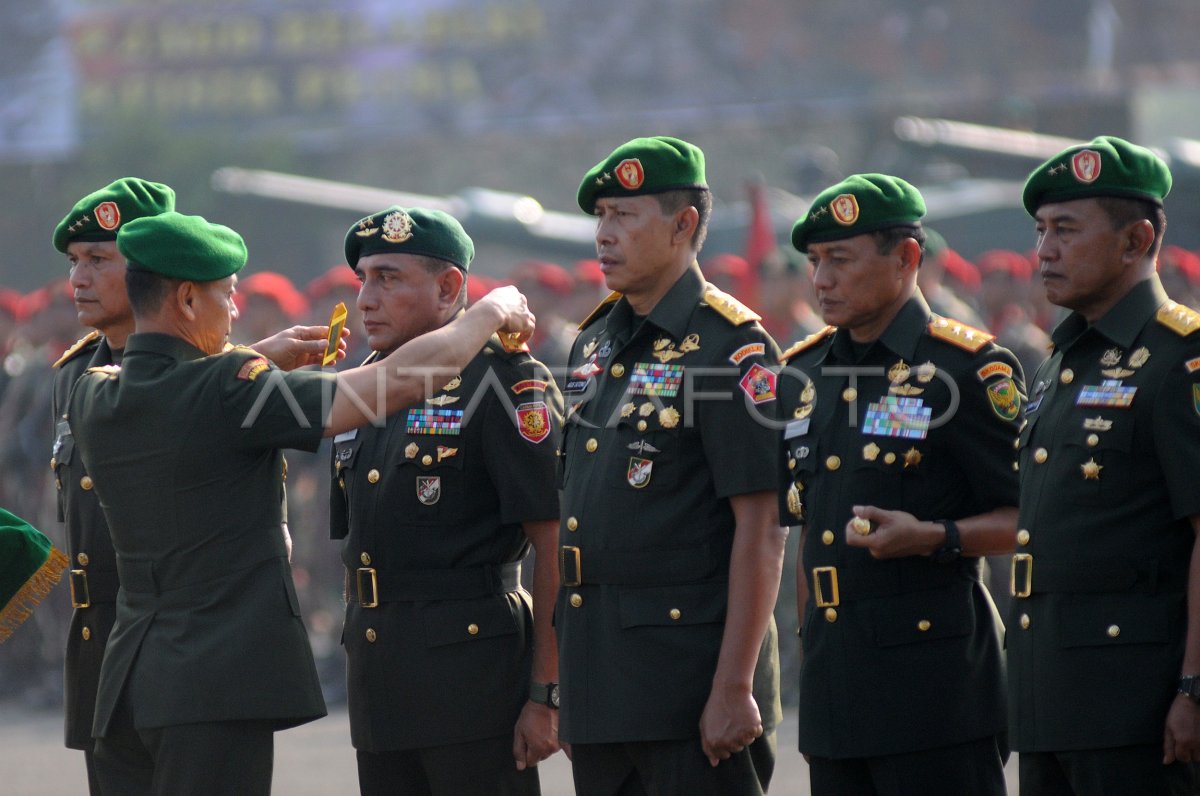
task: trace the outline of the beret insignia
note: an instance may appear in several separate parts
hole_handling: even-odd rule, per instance
[[[390,214],[383,220],[383,231],[382,238],[391,243],[402,243],[412,238],[412,220],[408,214],[401,210]]]
[[[623,187],[628,190],[635,190],[641,187],[645,178],[645,173],[642,165],[639,159],[635,158],[630,158],[622,161],[617,165],[615,172],[618,180]]]
[[[95,216],[96,223],[102,228],[110,231],[116,229],[120,223],[120,212],[116,203],[111,201],[106,201],[96,206],[93,212]]]

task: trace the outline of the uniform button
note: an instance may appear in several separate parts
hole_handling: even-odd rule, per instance
[[[371,562],[371,555],[365,551],[360,554],[360,559],[361,563],[365,566],[369,566]]]
[[[91,636],[91,631],[89,627],[85,626],[82,628],[81,635],[83,640],[86,641],[90,640]]]
[[[370,643],[374,643],[377,639],[377,635],[376,631],[372,628],[368,628],[365,632],[365,636],[366,640]]]
[[[1074,377],[1074,372],[1070,369],[1064,369],[1060,374],[1060,381],[1064,384],[1069,384],[1073,381]]]
[[[1012,464],[1012,468],[1014,472],[1019,472],[1019,464],[1017,461],[1013,461]]]
[[[476,623],[472,623],[468,625],[467,630],[468,634],[473,636],[479,634],[479,627]]]
[[[86,567],[90,560],[88,556],[85,552],[81,552],[77,554],[76,559],[78,563],[81,567]]]
[[[841,459],[835,455],[833,456],[829,456],[826,460],[826,466],[830,471],[834,471],[840,468],[841,464]]]
[[[571,606],[577,608],[581,607],[583,603],[583,599],[581,595],[577,593],[572,593],[569,598],[569,602]]]
[[[1034,457],[1035,462],[1040,464],[1046,462],[1048,458],[1048,451],[1044,448],[1037,448],[1034,453]]]
[[[594,438],[589,438],[585,444],[585,448],[587,452],[591,453],[596,451],[598,447],[598,441]]]
[[[788,458],[788,470],[794,470],[797,464],[797,460],[794,458]]]
[[[834,533],[830,530],[825,530],[822,534],[822,542],[826,545],[831,545],[835,542],[835,537]]]
[[[83,490],[87,491],[93,489],[93,481],[90,476],[84,475],[80,480],[80,485]]]
[[[894,463],[897,457],[894,452],[890,452],[884,455],[884,462],[889,465]]]
[[[681,618],[681,611],[676,608],[672,608],[669,612],[669,617],[673,620],[677,620]]]
[[[1111,638],[1115,638],[1119,636],[1121,631],[1119,626],[1114,624],[1109,626],[1106,631],[1107,635]]]
[[[1017,534],[1017,543],[1023,546],[1028,544],[1030,540],[1030,535],[1029,531],[1025,529],[1020,529]]]
[[[1023,613],[1020,617],[1019,622],[1022,629],[1029,629],[1031,622],[1029,615]]]
[[[569,531],[577,531],[579,524],[577,518],[572,516],[567,519],[566,526]]]
[[[637,424],[638,431],[642,432],[646,431],[648,425],[645,420],[640,420]]]
[[[831,623],[836,622],[838,614],[835,608],[830,607],[825,610],[825,618],[827,622]]]
[[[60,479],[56,477],[55,480],[56,489],[60,491],[61,491],[62,487],[61,479]]]
[[[1014,449],[1018,449],[1019,451],[1020,445],[1020,440],[1019,438],[1014,440],[1013,445]]]
[[[368,472],[367,479],[369,483],[374,484],[378,482],[380,478],[380,472],[376,469],[372,469]]]
[[[57,463],[56,457],[52,457],[50,461],[50,467],[53,471],[56,467]]]
[[[433,463],[433,456],[427,454],[422,457],[421,462],[423,465],[428,466]]]
[[[613,377],[619,378],[623,376],[625,371],[624,366],[620,363],[616,363],[611,367],[610,371]]]
[[[918,622],[917,627],[919,631],[924,632],[928,631],[931,627],[931,621],[923,619]]]
[[[1089,435],[1086,439],[1087,445],[1093,447],[1099,444],[1099,436],[1094,433]]]
[[[842,393],[842,399],[846,402],[852,402],[858,397],[858,390],[852,387],[847,387]]]

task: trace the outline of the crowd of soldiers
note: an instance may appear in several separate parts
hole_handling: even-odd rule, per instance
[[[270,791],[272,732],[320,717],[339,683],[318,668],[342,653],[361,793],[539,793],[536,763],[564,748],[581,794],[766,793],[773,774],[782,682],[798,688],[801,745],[815,794],[1002,794],[1008,754],[1019,751],[1022,794],[1193,793],[1200,746],[1200,555],[1193,552],[1200,508],[1189,480],[1200,431],[1200,314],[1192,310],[1200,256],[1163,243],[1171,173],[1153,152],[1109,136],[1063,151],[1028,175],[1022,199],[1037,229],[1031,252],[988,251],[969,262],[924,224],[921,192],[897,176],[857,173],[819,192],[783,247],[759,261],[701,254],[712,204],[700,149],[662,135],[629,141],[584,174],[577,203],[596,219],[596,261],[520,263],[502,289],[470,271],[475,246],[456,220],[438,211],[390,206],[349,226],[341,263],[301,290],[280,273],[239,274],[248,256],[237,232],[178,212],[169,187],[126,178],[80,200],[54,232],[72,274],[26,297],[0,293],[8,316],[0,420],[12,431],[0,504],[52,531],[66,521],[72,620],[67,635],[67,745],[84,750],[91,792]],[[340,300],[351,310],[349,341],[324,325],[328,308]],[[129,314],[107,308],[103,280],[119,278]]]

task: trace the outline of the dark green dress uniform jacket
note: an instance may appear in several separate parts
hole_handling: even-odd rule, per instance
[[[1053,331],[1054,352],[1037,372],[1020,441],[1021,507],[1015,568],[1018,596],[1013,599],[1008,637],[1009,695],[1013,747],[1021,751],[1057,751],[1161,743],[1166,715],[1178,682],[1185,638],[1185,592],[1194,535],[1187,517],[1200,512],[1200,346],[1200,314],[1169,300],[1156,276],[1137,285],[1095,325],[1073,313]]]
[[[64,668],[65,739],[68,748],[90,749],[93,743],[92,730],[94,707],[102,659],[115,617],[118,586],[115,555],[105,520],[90,477],[75,449],[75,443],[64,415],[72,386],[88,367],[111,365],[118,361],[105,338],[94,331],[67,351],[56,364],[53,392],[53,411],[55,434],[51,462],[56,484],[58,519],[65,524],[71,568],[68,574],[71,598],[74,608],[67,640]]]
[[[309,371],[282,373],[254,350],[242,348],[209,357],[180,338],[150,333],[130,336],[121,367],[90,370],[77,381],[67,411],[77,446],[108,520],[120,579],[116,619],[101,671],[93,734],[105,736],[124,687],[136,728],[203,722],[266,719],[281,729],[321,717],[325,710],[281,535],[281,447],[315,450],[335,391],[334,374]]]
[[[865,348],[854,345],[847,332],[829,327],[785,352],[786,365],[780,375],[781,411],[784,417],[782,515],[806,527],[802,558],[810,595],[803,615],[803,658],[800,678],[799,749],[826,758],[862,758],[931,749],[994,735],[1005,729],[1000,619],[980,576],[980,561],[972,557],[947,565],[922,556],[883,560],[845,544],[845,528],[855,504],[908,512],[921,521],[956,520],[1018,503],[1014,451],[1024,390],[1019,364],[1010,352],[990,342],[992,336],[934,315],[919,293],[908,301],[879,339]]]
[[[776,488],[772,457],[777,348],[749,310],[705,283],[697,266],[686,272],[645,319],[639,322],[624,299],[610,301],[586,322],[573,348],[563,391],[569,410],[564,432],[562,555],[563,584],[556,608],[561,696],[560,736],[571,744],[698,738],[700,717],[710,692],[725,623],[730,551],[735,525],[729,497]],[[771,670],[766,691],[755,694],[767,729],[777,722],[777,668]]]
[[[521,523],[558,519],[558,494],[554,483],[555,457],[562,419],[562,399],[547,369],[526,353],[506,353],[494,337],[458,376],[441,375],[446,384],[430,401],[400,410],[382,426],[365,426],[335,438],[331,498],[331,537],[346,540],[341,553],[351,585],[342,640],[348,656],[348,692],[352,742],[356,749],[373,752],[430,747],[511,734],[528,693],[533,635],[530,596],[519,588],[519,563],[529,548]]]

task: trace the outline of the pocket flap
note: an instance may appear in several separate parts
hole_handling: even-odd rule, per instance
[[[515,634],[518,630],[516,618],[507,597],[502,595],[475,600],[448,601],[428,604],[422,607],[420,611],[424,625],[427,647],[435,647]]]
[[[622,589],[620,593],[620,615],[622,627],[688,625],[725,622],[728,585],[724,582],[711,583]]]

